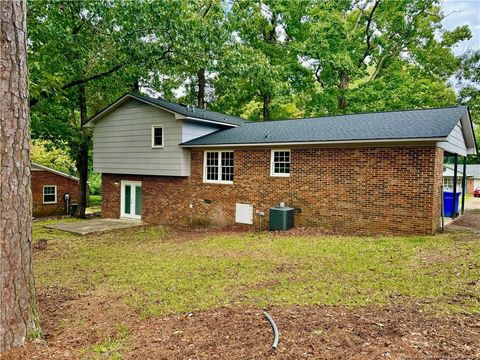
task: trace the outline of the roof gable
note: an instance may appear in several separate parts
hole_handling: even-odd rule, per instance
[[[186,119],[196,121],[201,121],[233,127],[241,125],[247,121],[242,118],[208,110],[201,109],[191,106],[169,102],[162,99],[154,98],[127,93],[99,112],[89,119],[83,126],[92,127],[94,123],[113,111],[120,106],[133,99],[162,109],[176,115],[174,116],[179,119]]]

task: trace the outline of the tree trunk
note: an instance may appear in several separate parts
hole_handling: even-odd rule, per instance
[[[87,183],[88,181],[88,162],[89,140],[90,142],[89,134],[87,129],[81,128],[81,137],[78,150],[76,165],[79,176],[79,195],[77,213],[77,217],[82,218],[86,218],[85,213],[87,205],[88,187]],[[80,114],[81,126],[88,120],[87,111],[87,107],[85,87],[84,85],[79,85],[79,96]]]
[[[133,84],[131,89],[132,93],[136,94],[140,94],[140,84],[139,80],[135,80]]]
[[[266,95],[263,95],[263,121],[271,120],[270,110],[270,106],[271,100],[269,96],[269,95],[264,94]]]
[[[201,109],[205,109],[206,108],[205,97],[205,90],[206,84],[205,69],[200,69],[197,73],[197,83],[198,87],[197,98],[197,107]]]
[[[347,104],[345,94],[348,89],[349,85],[349,79],[348,75],[346,71],[342,70],[339,75],[340,75],[340,81],[338,86],[339,90],[338,107],[339,110],[345,110]]]
[[[32,237],[32,200],[30,183],[29,130],[30,125],[29,116],[27,59],[26,46],[26,1],[0,1],[0,107],[1,111],[0,134],[0,353],[13,347],[22,345],[39,334],[35,307],[35,291],[32,267],[31,245]]]

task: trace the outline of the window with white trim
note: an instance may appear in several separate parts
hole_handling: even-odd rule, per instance
[[[57,189],[56,185],[47,185],[43,186],[43,203],[46,204],[55,204],[57,201]]]
[[[232,184],[234,175],[234,155],[233,151],[206,151],[204,158],[204,182],[221,183]]]
[[[270,175],[273,176],[286,177],[290,176],[291,152],[290,150],[271,150],[271,164]]]
[[[163,125],[153,125],[152,128],[151,136],[152,148],[163,148],[164,144],[164,142]]]

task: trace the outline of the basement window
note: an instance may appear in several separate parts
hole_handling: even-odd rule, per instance
[[[233,183],[234,169],[234,155],[233,151],[206,151],[204,158],[204,182],[214,183],[231,184]]]
[[[153,125],[152,128],[151,138],[152,144],[152,148],[163,148],[164,146],[163,126],[164,125]]]
[[[44,186],[43,187],[43,204],[55,204],[57,201],[57,187],[54,185],[46,185]]]
[[[271,150],[271,164],[270,175],[278,177],[289,177],[290,175],[291,154],[291,150]]]

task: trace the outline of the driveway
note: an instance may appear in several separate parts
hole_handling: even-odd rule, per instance
[[[480,197],[474,198],[476,197],[472,197],[465,202],[465,210],[471,210],[480,209]]]

